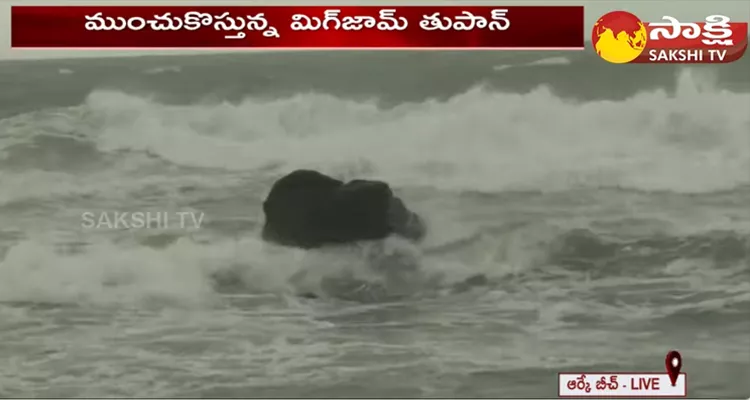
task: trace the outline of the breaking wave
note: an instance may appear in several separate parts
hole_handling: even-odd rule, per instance
[[[121,200],[150,187],[179,182],[179,186],[218,190],[284,172],[292,168],[309,167],[344,176],[371,176],[388,181],[400,189],[419,189],[464,194],[584,190],[621,190],[702,193],[740,189],[750,184],[750,95],[715,90],[711,78],[686,69],[681,72],[676,94],[650,90],[625,100],[576,103],[554,96],[545,86],[524,94],[500,93],[478,87],[445,101],[428,101],[383,108],[375,101],[363,102],[312,92],[274,100],[250,98],[236,104],[165,105],[147,97],[103,90],[93,92],[82,106],[20,115],[0,121],[0,165],[0,206],[11,207],[35,201],[45,204],[76,196]],[[121,300],[125,298],[154,298],[207,299],[238,284],[244,289],[289,293],[355,293],[364,283],[371,297],[398,295],[419,286],[434,290],[461,290],[460,284],[487,284],[470,280],[478,273],[491,277],[513,275],[552,263],[564,267],[561,273],[579,273],[580,265],[597,266],[596,253],[616,251],[608,257],[634,257],[620,246],[575,233],[580,226],[555,226],[551,223],[517,229],[503,226],[503,234],[488,233],[483,225],[450,218],[450,199],[442,205],[416,200],[416,206],[437,228],[424,249],[390,241],[347,249],[313,252],[278,249],[258,241],[252,232],[230,239],[223,237],[203,244],[185,236],[164,247],[115,243],[88,237],[73,247],[26,234],[5,250],[0,267],[0,301]],[[715,225],[699,222],[700,230],[735,230],[735,248],[747,249],[746,221],[702,216]],[[374,264],[429,265],[420,274],[370,274]],[[572,255],[554,253],[562,243],[585,248]],[[748,255],[737,249],[732,266]],[[670,265],[681,261],[676,257],[662,261]],[[265,188],[252,193],[257,202]],[[143,172],[166,165],[159,173]],[[349,281],[328,279],[345,275]]]
[[[662,91],[643,92],[623,101],[596,101],[578,104],[555,96],[545,86],[524,94],[499,93],[476,88],[443,102],[429,101],[383,109],[374,102],[361,102],[312,93],[274,100],[249,99],[237,104],[200,104],[189,106],[172,106],[115,91],[93,91],[84,105],[73,109],[42,111],[2,120],[5,161],[40,136],[75,139],[80,152],[90,145],[102,153],[141,152],[181,166],[247,171],[277,168],[314,166],[330,172],[376,175],[398,186],[418,185],[444,190],[474,191],[495,193],[516,190],[563,190],[579,187],[617,187],[650,191],[707,192],[732,189],[750,182],[750,116],[746,111],[750,103],[750,95],[714,90],[710,78],[685,69],[680,75],[678,92],[672,96]],[[58,162],[81,162],[80,157],[62,157]]]

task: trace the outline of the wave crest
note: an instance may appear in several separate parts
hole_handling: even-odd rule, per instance
[[[495,192],[519,190],[555,191],[581,187],[618,187],[652,191],[703,192],[727,190],[750,183],[750,116],[746,111],[750,104],[750,95],[714,90],[711,78],[686,69],[678,76],[679,90],[673,95],[660,90],[640,93],[626,100],[576,103],[555,96],[544,86],[526,94],[499,93],[477,88],[447,100],[405,104],[390,108],[379,107],[376,101],[355,101],[324,94],[308,93],[274,100],[249,98],[240,103],[202,104],[182,106],[160,104],[152,99],[111,91],[91,92],[85,104],[74,109],[47,111],[2,120],[5,159],[36,135],[65,136],[92,142],[100,153],[145,153],[182,166],[240,171],[285,170],[308,167],[335,174],[379,177],[399,186],[425,186],[447,190]],[[57,162],[73,161],[69,156],[56,158]],[[59,140],[47,141],[59,147]]]

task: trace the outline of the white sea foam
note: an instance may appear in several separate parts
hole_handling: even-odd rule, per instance
[[[372,103],[355,102],[324,95],[307,94],[273,101],[249,99],[237,105],[166,106],[117,92],[94,92],[86,102],[91,116],[104,122],[96,140],[101,151],[145,150],[181,165],[249,170],[275,164],[286,168],[315,167],[332,172],[355,168],[359,174],[364,170],[398,185],[422,185],[445,189],[496,192],[517,189],[559,190],[577,186],[604,186],[688,192],[703,192],[726,189],[750,182],[750,113],[750,95],[713,90],[707,81],[687,70],[679,77],[678,91],[673,97],[661,91],[642,93],[623,101],[599,101],[577,104],[556,97],[543,87],[527,94],[491,93],[478,88],[443,102],[431,101],[382,110]]]
[[[156,75],[166,73],[180,73],[182,70],[182,68],[178,66],[163,66],[161,67],[156,67],[145,70],[144,73],[150,75]]]
[[[533,61],[528,63],[520,64],[504,64],[493,67],[493,71],[498,72],[503,71],[512,68],[519,68],[539,66],[565,65],[569,65],[571,62],[569,58],[565,57],[550,57],[542,59]]]
[[[627,187],[639,189],[708,192],[750,183],[750,116],[745,111],[750,105],[750,95],[715,90],[712,77],[686,69],[678,76],[678,93],[644,92],[624,101],[597,101],[577,104],[554,96],[545,87],[526,94],[495,93],[476,88],[444,102],[430,101],[383,110],[373,103],[352,101],[325,95],[308,94],[271,101],[250,98],[238,104],[167,106],[148,99],[111,91],[94,91],[82,107],[18,116],[2,121],[6,152],[35,134],[58,135],[73,131],[105,153],[126,150],[144,151],[183,166],[225,168],[231,171],[255,171],[273,165],[280,171],[308,166],[329,172],[376,176],[399,186],[412,184],[440,189],[496,192],[519,189],[563,190],[575,187]],[[79,194],[98,194],[115,200],[144,185],[168,185],[172,176],[138,174],[138,166],[154,160],[135,155],[105,171],[80,174],[35,171],[3,172],[0,185],[1,203]],[[3,282],[37,282],[33,279],[10,279],[25,265],[69,265],[73,270],[91,264],[92,271],[66,272],[59,276],[88,276],[100,285],[107,270],[102,264],[120,265],[111,254],[120,252],[129,257],[146,252],[153,255],[153,263],[131,259],[130,266],[143,265],[147,271],[158,271],[183,262],[163,258],[170,251],[149,249],[131,250],[92,247],[101,259],[90,254],[78,260],[75,255],[60,256],[51,248],[30,240],[10,249],[1,267],[0,274],[9,274]],[[506,247],[501,258],[516,266],[533,263],[534,251],[520,251],[525,243],[487,243],[488,248]],[[221,179],[192,174],[180,178],[183,185],[221,188],[236,178],[230,174]],[[692,225],[740,228],[743,221],[707,215],[689,219]],[[472,234],[468,228],[441,229],[456,237],[430,237],[435,247]],[[240,245],[227,243],[195,251],[194,264],[207,254],[235,254],[224,247]],[[299,263],[286,260],[280,264],[296,265],[273,282],[280,284],[299,269]],[[430,266],[444,274],[461,268],[434,261]],[[206,280],[193,277],[188,292],[200,291]],[[9,283],[5,296],[27,289],[27,285]],[[432,224],[451,224],[449,218],[440,223],[442,212],[430,216]],[[232,265],[233,257],[221,262],[207,262],[212,265]],[[236,258],[258,260],[259,253]],[[534,233],[528,243],[545,239]],[[239,247],[259,250],[252,242]],[[473,268],[482,263],[474,258]],[[454,279],[466,276],[462,271]]]
[[[662,91],[644,92],[622,101],[596,101],[578,104],[556,97],[543,87],[526,94],[493,93],[477,88],[444,102],[430,101],[383,110],[373,103],[352,101],[321,94],[304,94],[272,101],[249,98],[238,104],[166,106],[146,98],[110,91],[93,92],[81,108],[67,112],[79,121],[56,113],[44,116],[35,115],[36,127],[49,125],[44,131],[54,131],[55,122],[88,134],[102,152],[126,150],[146,151],[183,166],[224,168],[237,171],[248,171],[269,166],[288,168],[311,167],[334,173],[351,172],[380,177],[394,184],[431,186],[440,189],[494,192],[529,189],[556,190],[585,186],[602,186],[685,192],[705,192],[729,189],[750,182],[750,114],[745,112],[750,106],[750,95],[715,90],[710,76],[699,75],[686,68],[678,78],[678,91],[672,96]],[[19,117],[1,122],[18,130]]]
[[[268,397],[300,397],[322,388],[323,396],[341,396],[339,389],[390,397],[399,387],[424,388],[423,392],[407,391],[403,397],[513,395],[507,388],[529,387],[524,371],[594,367],[603,360],[617,360],[625,365],[658,365],[667,347],[685,348],[693,369],[704,361],[702,374],[725,372],[711,366],[746,362],[748,345],[741,312],[748,302],[747,267],[741,255],[742,236],[731,236],[720,257],[739,259],[721,265],[696,255],[653,264],[645,277],[636,263],[663,250],[655,245],[623,271],[578,270],[548,263],[549,250],[572,228],[590,227],[584,206],[560,214],[550,205],[551,218],[525,215],[528,209],[508,207],[504,196],[440,196],[412,203],[434,228],[420,247],[393,239],[358,247],[306,251],[278,247],[259,241],[257,232],[187,235],[169,244],[154,245],[131,231],[113,236],[66,228],[60,213],[79,210],[88,200],[109,206],[136,201],[143,187],[168,188],[158,198],[186,197],[176,187],[199,187],[217,198],[241,186],[239,213],[250,214],[245,197],[261,198],[264,185],[250,188],[244,178],[273,177],[294,168],[311,167],[341,175],[374,176],[401,186],[425,186],[444,191],[562,190],[603,186],[702,193],[736,187],[750,182],[749,95],[716,90],[713,77],[685,69],[678,78],[678,93],[643,92],[623,101],[570,102],[541,87],[527,94],[499,93],[476,88],[447,100],[401,105],[393,109],[321,94],[305,94],[274,100],[251,98],[237,104],[168,106],[148,98],[111,91],[95,91],[80,107],[35,112],[0,121],[0,161],[12,166],[12,153],[39,136],[71,137],[94,146],[114,163],[86,171],[9,169],[0,170],[0,206],[6,219],[0,227],[0,313],[4,335],[0,397],[241,397],[277,386]],[[478,272],[490,276],[490,288],[376,305],[344,304],[334,301],[307,302],[289,294],[304,292],[325,293],[325,279],[348,274],[370,285],[384,284],[369,268],[373,259],[389,262],[394,254],[404,264],[417,263],[422,271],[416,280],[387,285],[441,283],[448,287]],[[682,235],[714,229],[748,232],[746,208],[716,207],[696,212],[667,204],[657,216],[638,209],[637,218],[666,217]],[[691,331],[696,313],[736,323]],[[225,168],[220,172],[163,166],[152,155],[180,166]],[[654,324],[674,317],[682,334],[669,336],[669,324]],[[605,223],[629,216],[626,210],[596,220]],[[218,284],[223,279],[240,283],[240,290]],[[526,225],[514,228],[503,225],[517,217]],[[626,201],[596,207],[626,207]],[[604,278],[591,278],[591,274],[612,273]],[[47,219],[49,208],[59,213]]]

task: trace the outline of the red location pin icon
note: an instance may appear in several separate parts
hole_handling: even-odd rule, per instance
[[[680,371],[682,367],[682,359],[680,353],[677,351],[673,350],[667,353],[665,363],[667,372],[673,387],[677,385],[676,384]]]

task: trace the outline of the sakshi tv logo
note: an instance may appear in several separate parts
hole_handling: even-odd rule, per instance
[[[592,33],[592,44],[597,54],[606,61],[617,64],[638,63],[692,64],[697,63],[728,63],[739,60],[744,54],[748,45],[748,22],[732,22],[729,17],[722,15],[709,15],[701,22],[682,22],[671,16],[663,16],[662,22],[644,22],[634,14],[624,11],[613,11],[602,16],[594,25]]]

